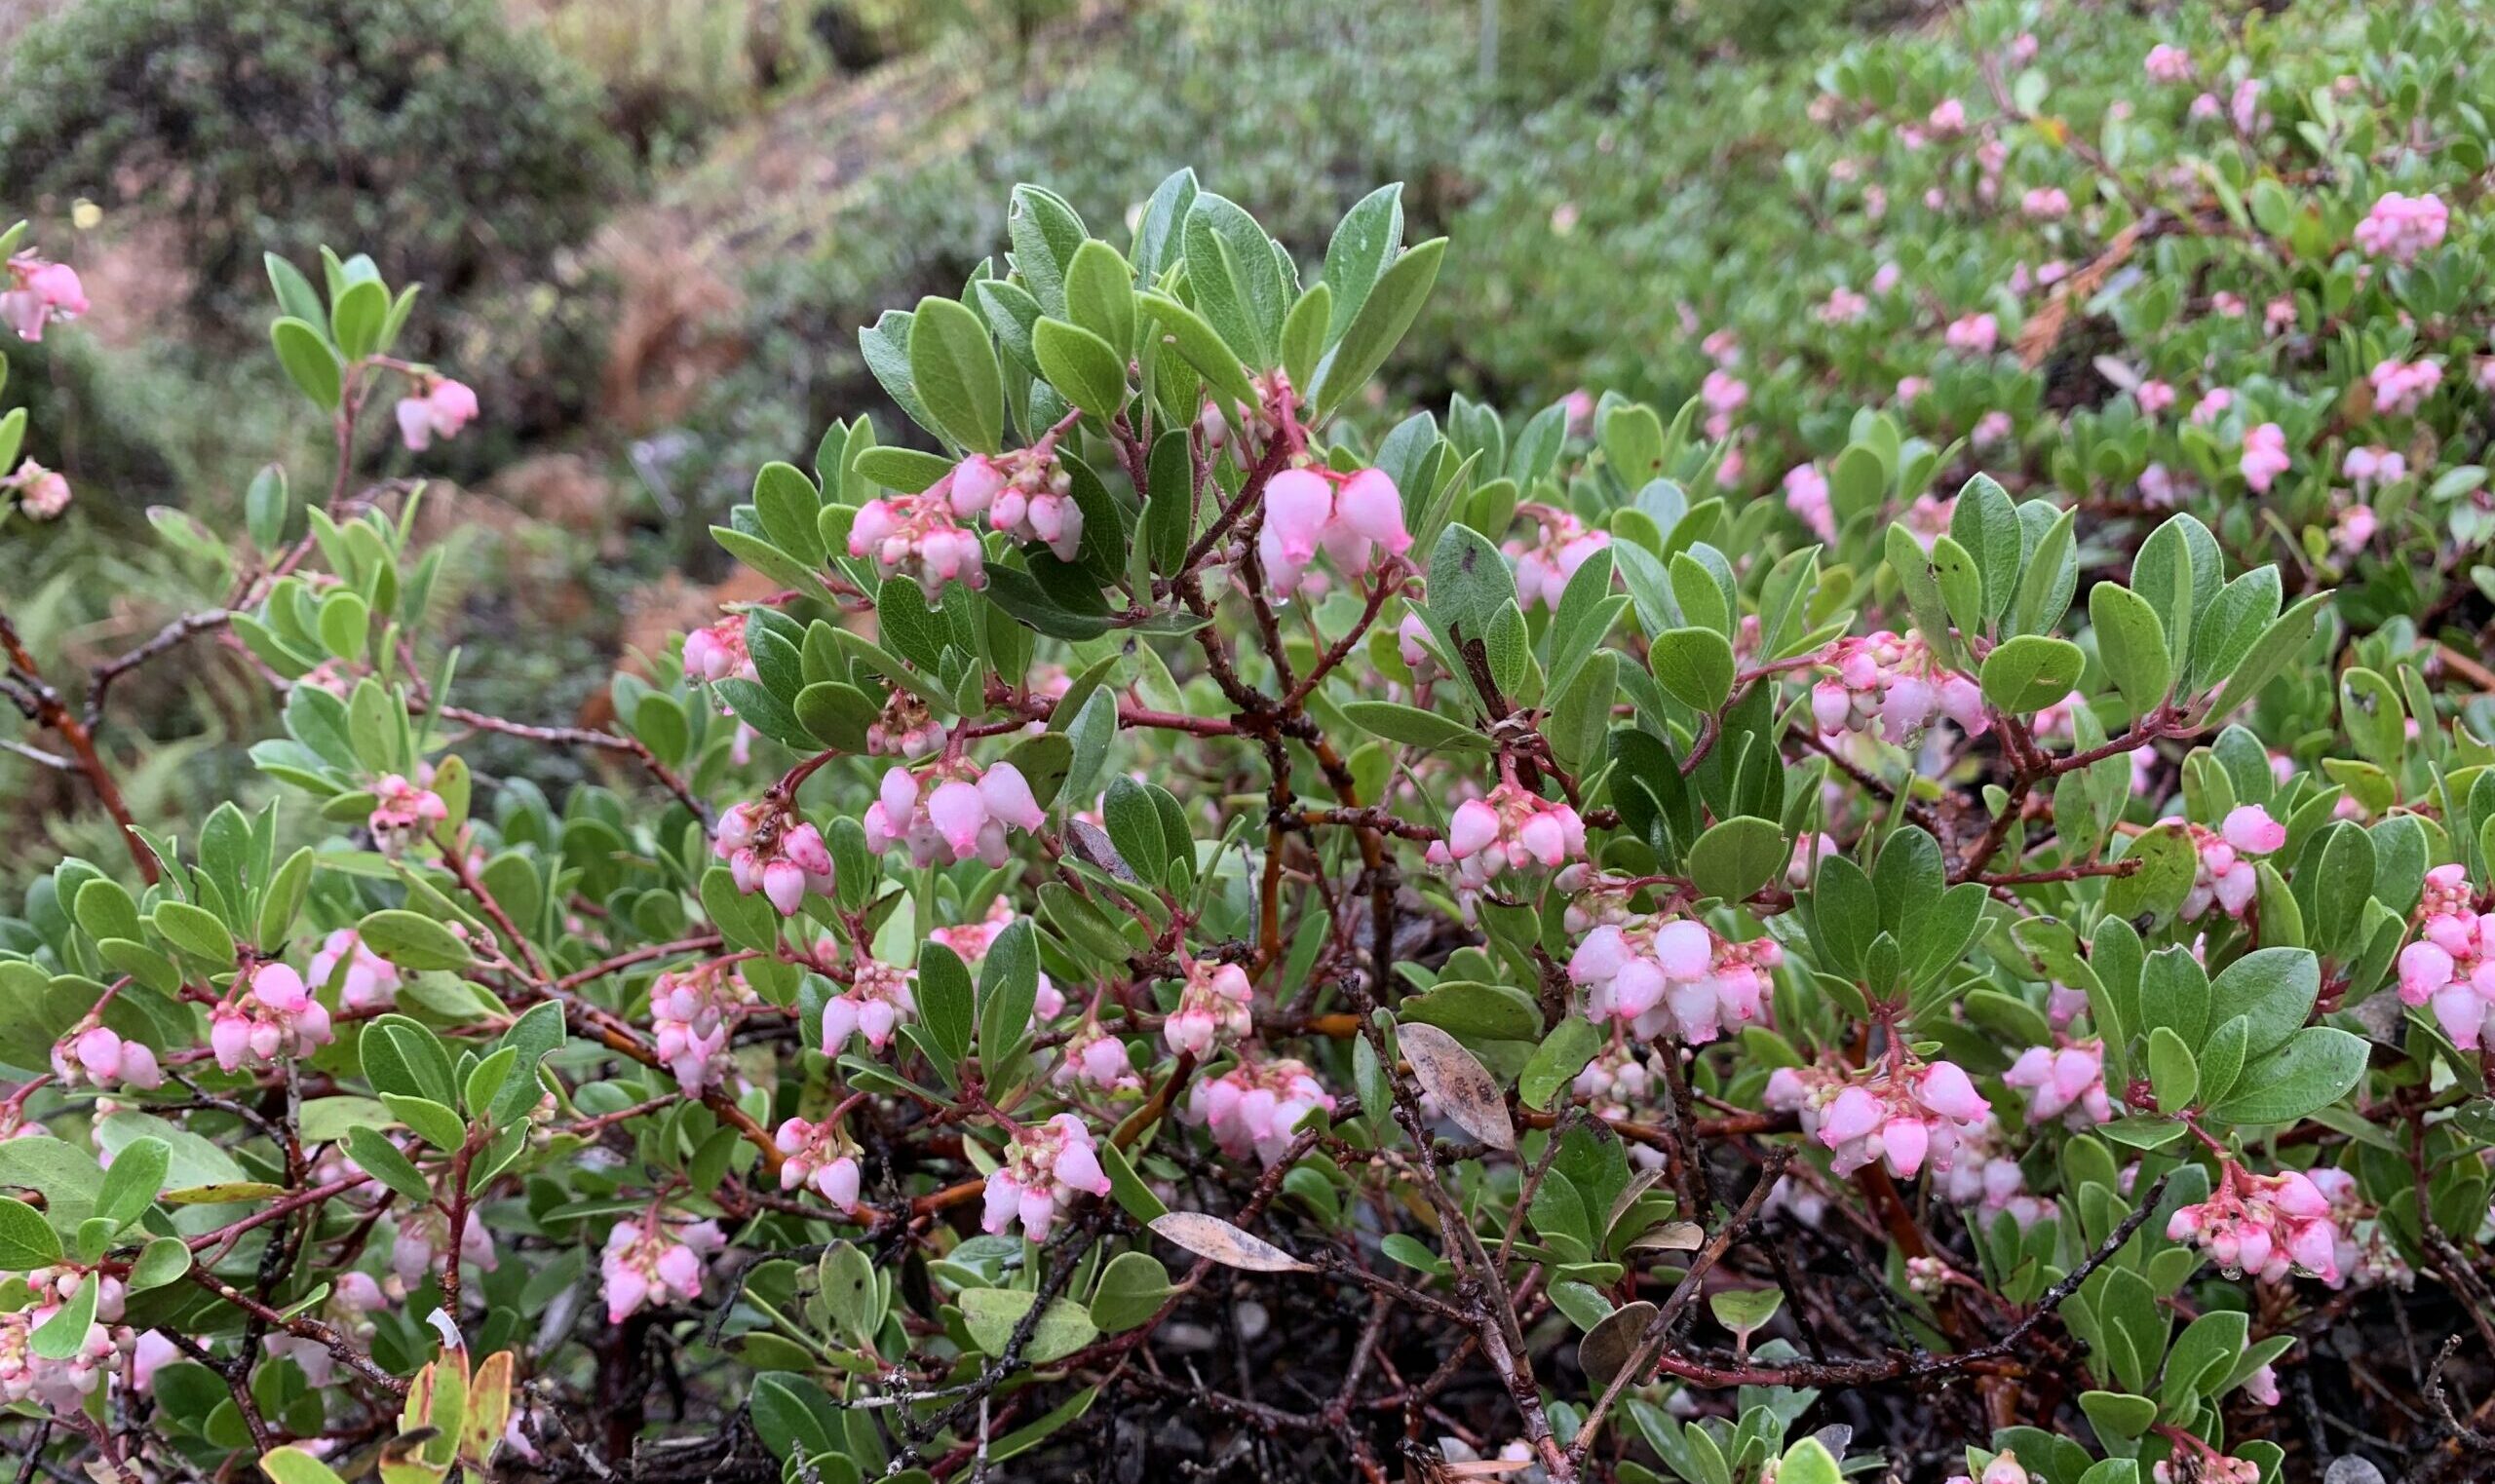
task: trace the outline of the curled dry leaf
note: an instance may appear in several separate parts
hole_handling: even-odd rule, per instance
[[[1398,1044],[1423,1088],[1453,1122],[1479,1140],[1497,1149],[1514,1151],[1516,1139],[1502,1089],[1486,1069],[1445,1030],[1415,1021],[1397,1026]]]
[[[1633,1355],[1642,1332],[1657,1313],[1657,1306],[1641,1299],[1617,1309],[1590,1330],[1580,1343],[1579,1359],[1582,1368],[1596,1389],[1605,1388]]]
[[[1640,1235],[1629,1244],[1631,1250],[1662,1250],[1694,1251],[1705,1245],[1706,1234],[1698,1224],[1686,1221],[1673,1221],[1664,1223]]]
[[[1253,1272],[1307,1272],[1313,1269],[1280,1248],[1217,1217],[1199,1212],[1171,1211],[1149,1223],[1154,1233],[1197,1255],[1228,1267]]]

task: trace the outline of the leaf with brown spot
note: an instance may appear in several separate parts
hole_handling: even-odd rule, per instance
[[[1398,1043],[1421,1085],[1453,1122],[1479,1140],[1501,1150],[1514,1152],[1516,1138],[1501,1087],[1481,1063],[1447,1032],[1428,1024],[1413,1022],[1397,1026]]]

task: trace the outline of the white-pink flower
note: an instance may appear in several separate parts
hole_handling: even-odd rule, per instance
[[[1003,1164],[986,1176],[981,1228],[990,1235],[1003,1235],[1018,1221],[1030,1241],[1045,1241],[1058,1215],[1078,1194],[1108,1196],[1111,1182],[1099,1162],[1093,1134],[1074,1114],[1060,1113],[1043,1123],[1014,1128]]]
[[[15,472],[0,481],[0,488],[12,491],[17,495],[19,509],[31,519],[42,521],[58,518],[71,503],[72,492],[66,477],[29,458],[22,461]]]
[[[1782,482],[1787,509],[1823,542],[1834,542],[1836,531],[1828,481],[1814,464],[1802,464],[1787,472]]]
[[[1943,1173],[1952,1167],[1961,1140],[1982,1129],[1991,1110],[1963,1070],[1948,1061],[1904,1063],[1863,1071],[1834,1070],[1813,1066],[1781,1068],[1771,1075],[1763,1096],[1769,1108],[1797,1112],[1804,1132],[1832,1152],[1831,1171],[1844,1177],[1879,1160],[1896,1178],[1910,1178],[1927,1165]]]
[[[1011,762],[1000,762],[981,770],[964,757],[937,763],[922,779],[900,765],[888,770],[863,822],[869,850],[879,855],[899,845],[905,846],[915,865],[948,865],[974,856],[993,867],[1007,863],[1006,828],[1040,829],[1046,818],[1022,774]]]
[[[745,635],[746,618],[736,614],[711,624],[689,630],[684,639],[680,655],[687,677],[712,683],[729,678],[758,679],[757,673],[749,655]]]
[[[794,1116],[782,1123],[775,1135],[775,1145],[784,1156],[779,1182],[784,1192],[809,1186],[845,1215],[855,1215],[859,1207],[862,1172],[855,1157],[848,1150],[838,1130],[829,1121],[817,1123]]]
[[[706,1262],[727,1245],[715,1221],[705,1220],[670,1226],[654,1210],[639,1220],[620,1222],[610,1233],[600,1262],[609,1324],[617,1324],[644,1307],[692,1302],[699,1298]]]
[[[1252,985],[1246,970],[1238,965],[1198,958],[1185,963],[1186,974],[1177,1006],[1163,1025],[1164,1040],[1173,1053],[1192,1053],[1202,1060],[1217,1046],[1244,1039],[1251,1029]]]
[[[307,982],[325,987],[336,982],[340,1007],[352,1010],[383,1009],[393,1005],[402,980],[399,969],[365,946],[356,928],[342,928],[329,932],[308,965]]]
[[[2178,1208],[2169,1219],[2166,1234],[2169,1240],[2194,1242],[2231,1275],[2248,1273],[2267,1282],[2280,1282],[2298,1268],[2334,1285],[2343,1280],[2337,1257],[2337,1236],[2326,1198],[2304,1173],[2292,1171],[2267,1177],[2252,1175],[2229,1161],[2222,1168],[2219,1186],[2205,1202]]]
[[[452,438],[479,413],[480,405],[475,392],[462,382],[426,372],[418,395],[401,399],[395,406],[396,419],[404,444],[410,451],[423,451],[436,438]]]
[[[986,915],[978,922],[933,929],[929,937],[952,950],[976,975],[998,937],[1019,918],[1011,900],[1001,894],[992,902]],[[1039,971],[1031,1022],[1033,1030],[1060,1015],[1065,1007],[1065,999],[1045,970]]]
[[[1496,785],[1486,798],[1469,800],[1457,807],[1450,818],[1445,839],[1431,842],[1424,858],[1434,866],[1452,868],[1462,888],[1478,892],[1505,869],[1557,869],[1571,859],[1582,859],[1586,852],[1585,826],[1579,814],[1564,802],[1543,799],[1511,780]]]
[[[1997,318],[1988,311],[1963,316],[1949,323],[1944,330],[1944,343],[1951,350],[1965,355],[1987,356],[1993,352],[1998,342],[1999,328]]]
[[[2144,60],[2144,71],[2152,81],[2167,85],[2188,83],[2193,75],[2193,63],[2187,50],[2169,44],[2161,43],[2153,47]]]
[[[51,1058],[56,1077],[65,1087],[89,1084],[101,1087],[115,1085],[136,1090],[151,1090],[161,1086],[165,1079],[153,1050],[142,1043],[127,1039],[101,1024],[89,1024],[63,1037],[53,1048]]]
[[[2461,864],[2440,865],[2428,873],[2419,910],[2418,937],[2403,948],[2397,962],[2399,999],[2410,1008],[2430,1008],[2437,1023],[2459,1048],[2475,1051],[2495,1036],[2495,914],[2480,914]]]
[[[1762,1018],[1774,969],[1782,963],[1782,948],[1770,937],[1734,942],[1692,919],[1641,917],[1596,905],[1594,912],[1612,918],[1590,930],[1580,941],[1567,966],[1569,981],[1588,990],[1586,1014],[1594,1021],[1617,1021],[1642,1040],[1667,1035],[1685,1045],[1703,1045],[1715,1040],[1726,1026],[1742,1026]]]
[[[1185,1118],[1188,1123],[1207,1126],[1224,1155],[1237,1161],[1253,1154],[1269,1168],[1289,1149],[1296,1126],[1315,1110],[1331,1113],[1336,1104],[1303,1062],[1287,1058],[1259,1059],[1245,1057],[1218,1077],[1197,1080],[1190,1091]]]
[[[741,894],[762,893],[783,917],[795,915],[809,893],[828,894],[835,889],[833,862],[818,829],[790,808],[766,800],[736,804],[723,814],[713,845],[714,856],[729,863],[735,885]]]
[[[1814,685],[1810,702],[1814,719],[1823,733],[1869,731],[1876,725],[1883,739],[1900,744],[1921,735],[1937,719],[1946,715],[1971,737],[1981,736],[1990,726],[1980,690],[1973,679],[1942,665],[1918,636],[1880,630],[1868,635],[1844,637],[1831,645],[1823,660],[1835,673]]]
[[[2198,824],[2185,824],[2187,834],[2197,853],[2196,877],[2180,911],[2185,920],[2200,918],[2214,905],[2231,917],[2241,918],[2255,896],[2258,881],[2256,865],[2249,857],[2274,853],[2285,844],[2285,828],[2260,805],[2241,805],[2230,812],[2217,831]]]
[[[2389,415],[2401,415],[2414,411],[2440,384],[2442,373],[2440,364],[2430,360],[2408,362],[2387,360],[2376,364],[2368,374],[2377,411]]]
[[[2376,445],[2353,447],[2345,455],[2342,472],[2361,492],[2381,485],[2396,483],[2406,476],[2405,457],[2398,450]]]
[[[1293,468],[1278,472],[1267,483],[1257,549],[1269,589],[1280,597],[1301,590],[1303,577],[1322,551],[1346,576],[1366,572],[1380,553],[1400,557],[1412,544],[1405,526],[1401,493],[1385,471],[1372,468],[1346,476],[1317,468]]]
[[[727,1045],[737,1018],[757,999],[736,968],[713,961],[659,974],[650,990],[654,1049],[687,1093],[696,1096],[723,1080],[727,1066]]]
[[[2067,192],[2058,187],[2041,187],[2028,190],[2022,197],[2021,208],[2023,214],[2033,220],[2058,220],[2067,216],[2071,209],[2071,202]]]
[[[1520,605],[1528,610],[1538,605],[1556,612],[1568,583],[1588,558],[1610,544],[1610,535],[1604,531],[1588,529],[1574,514],[1536,503],[1518,511],[1537,521],[1534,541],[1511,540],[1502,550],[1516,560],[1516,574]]]
[[[2041,1123],[2058,1118],[2074,1129],[2111,1121],[2114,1115],[2104,1080],[2102,1042],[2094,1040],[2074,1042],[2059,1047],[2030,1046],[2001,1078],[2006,1085],[2026,1092],[2029,1119]]]
[[[299,973],[283,963],[269,962],[239,971],[226,997],[211,1010],[210,1047],[220,1068],[229,1072],[273,1063],[278,1057],[304,1054],[329,1043],[333,1039],[329,1012],[310,992]]]
[[[852,967],[851,980],[838,994],[827,1000],[824,1008],[822,1048],[825,1056],[838,1057],[853,1034],[864,1036],[870,1047],[880,1052],[889,1043],[902,1016],[914,1014],[913,971],[888,965],[870,956],[862,956]]]
[[[70,322],[87,312],[90,306],[77,273],[65,264],[49,261],[29,252],[20,252],[6,263],[11,286],[0,292],[0,319],[5,319],[26,342],[40,342],[47,323]]]

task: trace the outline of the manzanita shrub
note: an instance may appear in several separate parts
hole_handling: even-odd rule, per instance
[[[1864,412],[1819,501],[1710,497],[1738,401],[1713,391],[1672,413],[1616,399],[1385,425],[1363,394],[1431,291],[1446,242],[1407,245],[1396,188],[1363,199],[1311,265],[1183,171],[1156,191],[1121,250],[1045,189],[1017,190],[1004,263],[864,330],[864,354],[929,451],[837,422],[805,468],[769,464],[717,541],[779,588],[615,678],[613,732],[551,728],[465,709],[427,619],[438,560],[410,544],[419,487],[357,476],[382,404],[416,449],[480,412],[460,383],[387,354],[414,304],[363,259],[272,266],[275,354],[338,435],[320,499],[267,474],[225,545],[234,596],[63,691],[10,633],[8,692],[128,828],[129,859],[61,861],[0,938],[0,1380],[27,1469],[108,1480],[241,1476],[863,1479],[1109,1476],[1114,1458],[1282,1475],[1828,1484],[1847,1472],[2119,1484],[2311,1476],[2344,1440],[2272,1411],[2347,1325],[2406,1335],[2423,1406],[2326,1419],[2460,1477],[2485,1465],[2489,1183],[2495,750],[2462,715],[2476,663],[2349,627],[2308,563],[2246,562],[2199,517],[2014,495],[1944,448]],[[252,752],[283,797],[161,830],[127,818],[96,733],[112,678],[213,632],[282,690],[285,733]],[[2287,221],[2380,296],[2431,269],[2444,209],[2396,198]],[[564,800],[471,776],[460,742],[483,731],[607,754],[620,781]],[[68,313],[76,285],[27,258],[22,289]]]

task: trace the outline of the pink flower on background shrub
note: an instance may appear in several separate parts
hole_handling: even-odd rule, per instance
[[[2462,1050],[2475,1051],[2495,1036],[2495,915],[2475,911],[2475,895],[2459,863],[2449,863],[2429,871],[2418,914],[2418,936],[2401,950],[2397,963],[2399,995],[2404,1006],[2429,1008],[2441,1029]]]
[[[890,1042],[901,1018],[915,1013],[913,971],[888,965],[867,955],[854,962],[849,983],[825,1003],[821,1047],[826,1056],[838,1057],[852,1035],[864,1035],[871,1048],[880,1052]]]
[[[785,1156],[780,1174],[781,1189],[790,1192],[805,1186],[814,1190],[844,1215],[856,1216],[860,1205],[861,1172],[858,1161],[848,1153],[837,1129],[828,1123],[818,1123],[794,1116],[783,1122],[775,1135],[775,1147]]]
[[[2152,48],[2144,61],[2144,71],[2151,80],[2161,84],[2171,85],[2189,82],[2193,76],[2193,62],[2187,51],[2169,44],[2160,43]]]
[[[2111,1121],[2114,1115],[2104,1080],[2102,1042],[2076,1042],[2060,1047],[2030,1046],[2001,1078],[2005,1084],[2027,1093],[2027,1115],[2037,1123],[2059,1118],[2074,1129]]]
[[[77,1030],[55,1045],[51,1057],[54,1073],[66,1087],[89,1083],[100,1088],[115,1084],[134,1090],[152,1090],[163,1085],[165,1077],[153,1049],[138,1041],[126,1039],[110,1028],[97,1024]]]
[[[1898,1179],[1911,1178],[1927,1165],[1943,1173],[1951,1167],[1961,1139],[1980,1128],[1991,1110],[1962,1069],[1947,1061],[1844,1074],[1820,1067],[1780,1068],[1770,1076],[1764,1095],[1767,1106],[1798,1113],[1804,1132],[1832,1152],[1831,1170],[1845,1177],[1878,1160]]]
[[[833,862],[818,829],[793,811],[766,801],[749,801],[733,806],[721,816],[712,853],[730,865],[733,881],[741,894],[760,892],[784,917],[795,915],[808,894],[829,894],[835,888]]]
[[[2407,362],[2387,360],[2376,364],[2368,374],[2368,382],[2372,390],[2377,410],[2387,415],[2402,415],[2416,410],[2439,386],[2442,374],[2440,364],[2430,360]]]
[[[1944,342],[1950,350],[1971,356],[1988,356],[1996,349],[1999,336],[1998,320],[1990,312],[1968,314],[1950,323],[1944,332]]]
[[[1981,736],[1991,725],[1976,681],[1939,664],[1918,635],[1901,636],[1884,629],[1868,635],[1845,637],[1832,643],[1823,660],[1835,672],[1812,686],[1812,717],[1823,732],[1867,732],[1876,727],[1884,740],[1900,744],[1920,736],[1937,718],[1947,716],[1971,736]]]
[[[1191,1053],[1202,1059],[1219,1046],[1245,1038],[1251,1029],[1252,987],[1247,971],[1236,964],[1201,959],[1186,965],[1186,972],[1177,1007],[1163,1024],[1164,1039],[1172,1053]]]
[[[2179,1207],[2169,1219],[2165,1233],[2169,1239],[2196,1244],[2228,1275],[2247,1273],[2266,1282],[2281,1282],[2296,1268],[2333,1284],[2341,1278],[2328,1200],[2306,1175],[2291,1170],[2275,1176],[2255,1176],[2229,1161],[2222,1166],[2219,1186],[2205,1202]]]
[[[2412,197],[2390,191],[2379,198],[2353,233],[2358,247],[2370,256],[2384,257],[2404,267],[2442,243],[2448,226],[2449,211],[2438,196],[2432,194]]]
[[[336,980],[341,1008],[351,1010],[385,1009],[394,1004],[401,981],[400,969],[369,950],[355,928],[342,928],[329,932],[307,966],[307,983],[325,987]]]
[[[708,1087],[718,1084],[725,1077],[727,1043],[738,1016],[757,1000],[734,966],[708,963],[686,970],[662,971],[650,990],[653,1038],[657,1054],[686,1092],[698,1096]]]
[[[385,855],[398,856],[433,825],[448,819],[447,805],[438,793],[395,773],[382,776],[371,787],[375,803],[366,821],[378,849]]]
[[[1337,1104],[1306,1065],[1296,1059],[1246,1057],[1216,1077],[1199,1080],[1190,1090],[1185,1121],[1208,1127],[1225,1157],[1244,1160],[1252,1154],[1269,1169],[1288,1150],[1297,1124],[1315,1111],[1332,1112]]]
[[[72,499],[72,491],[65,476],[41,465],[30,458],[20,463],[17,470],[0,482],[0,488],[14,492],[18,498],[19,507],[29,518],[40,521],[56,519],[66,511]]]
[[[2291,460],[2286,448],[2284,431],[2278,423],[2264,423],[2246,430],[2244,436],[2239,468],[2247,485],[2256,492],[2266,493],[2279,476],[2290,468]]]
[[[687,677],[712,683],[729,678],[758,679],[745,637],[746,619],[741,615],[732,615],[713,624],[689,630],[682,643],[681,657]]]
[[[2242,805],[2229,812],[2218,830],[2188,823],[2184,826],[2198,854],[2195,882],[2188,892],[2180,913],[2185,920],[2200,918],[2214,904],[2230,917],[2241,918],[2257,891],[2257,871],[2251,856],[2270,855],[2285,846],[2286,829],[2260,805]]]
[[[1833,542],[1836,531],[1828,481],[1814,464],[1803,464],[1788,471],[1782,482],[1787,509],[1823,542]]]
[[[1537,504],[1518,511],[1538,521],[1537,539],[1530,545],[1521,540],[1510,540],[1503,550],[1516,559],[1519,602],[1528,610],[1537,605],[1556,611],[1569,581],[1590,556],[1608,546],[1611,538],[1607,532],[1588,529],[1573,514]]]

